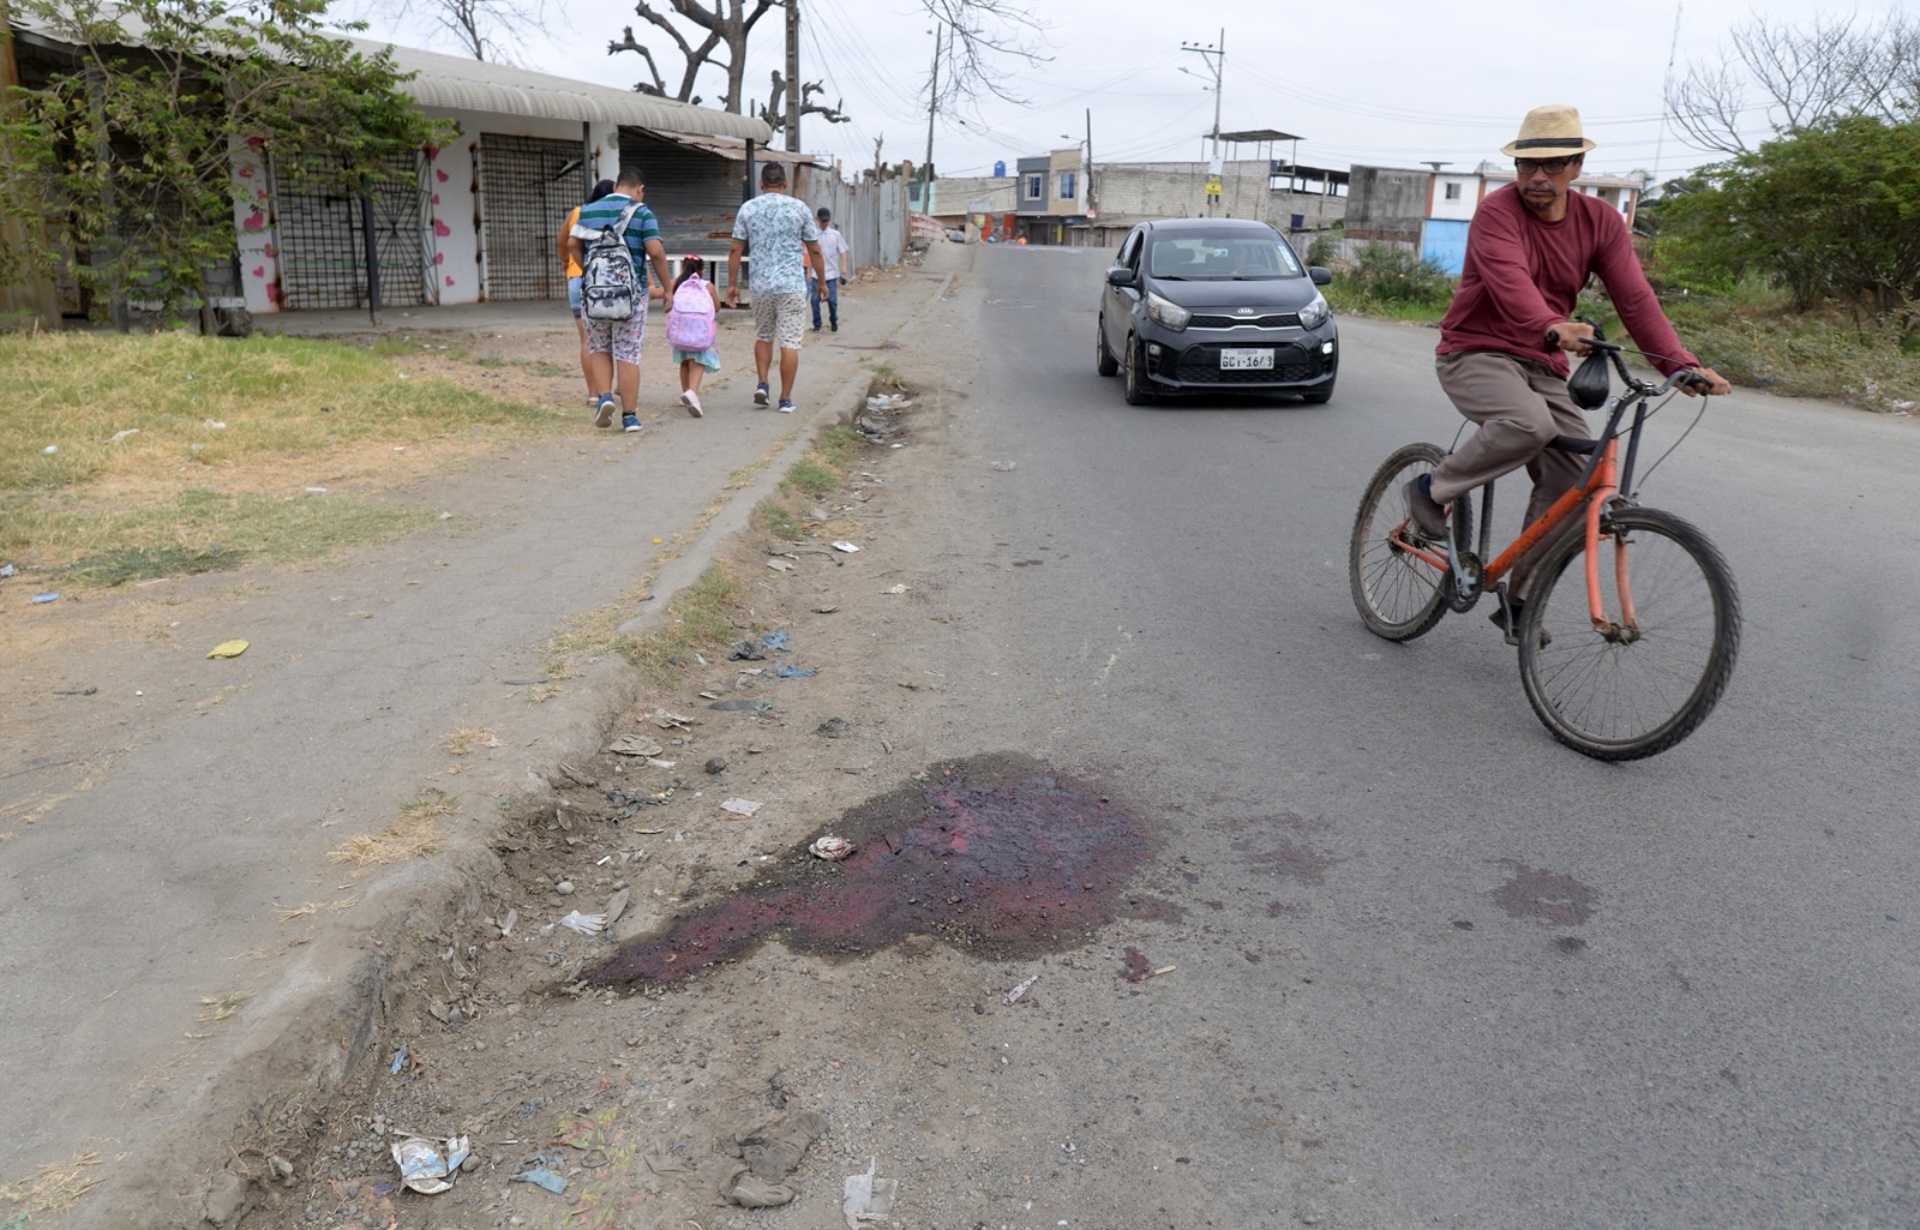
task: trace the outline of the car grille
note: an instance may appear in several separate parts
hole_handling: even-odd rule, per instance
[[[1246,326],[1265,328],[1300,327],[1300,320],[1297,312],[1243,317],[1230,315],[1195,315],[1188,324],[1188,328],[1215,329],[1225,329]]]
[[[1229,384],[1238,383],[1262,384],[1307,382],[1322,374],[1323,367],[1317,354],[1292,346],[1276,346],[1275,365],[1271,370],[1221,370],[1219,364],[1220,345],[1191,346],[1181,353],[1170,375],[1175,379],[1184,382]]]

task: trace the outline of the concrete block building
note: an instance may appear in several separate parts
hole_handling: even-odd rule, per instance
[[[1413,247],[1454,276],[1460,273],[1473,214],[1486,194],[1514,181],[1512,164],[1488,161],[1467,172],[1362,166],[1353,167],[1345,233],[1349,242],[1387,242]],[[1640,177],[1584,172],[1572,185],[1573,190],[1595,196],[1611,205],[1631,227],[1644,182]]]

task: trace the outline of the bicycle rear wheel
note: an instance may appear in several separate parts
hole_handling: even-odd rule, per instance
[[[1452,586],[1448,574],[1395,542],[1391,536],[1408,522],[1402,491],[1407,482],[1430,470],[1446,456],[1436,445],[1423,443],[1404,446],[1386,460],[1371,479],[1360,505],[1350,539],[1350,589],[1355,606],[1368,630],[1387,640],[1408,641],[1430,630],[1444,614]],[[1444,556],[1445,544],[1431,544],[1435,555]],[[1408,525],[1406,533],[1418,534]]]
[[[1522,616],[1520,663],[1525,692],[1537,715],[1557,740],[1589,756],[1606,761],[1632,760],[1662,753],[1688,736],[1713,710],[1730,680],[1738,650],[1741,623],[1737,588],[1723,557],[1698,529],[1678,517],[1651,509],[1626,508],[1606,516],[1598,546],[1601,601],[1610,618],[1620,619],[1622,555],[1637,629],[1610,639],[1593,629],[1586,599],[1584,533],[1571,533],[1542,564]]]

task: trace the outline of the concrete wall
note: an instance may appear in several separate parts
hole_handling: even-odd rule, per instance
[[[1093,171],[1094,197],[1100,219],[1135,219],[1193,216],[1228,216],[1272,221],[1286,229],[1297,214],[1305,229],[1322,229],[1348,215],[1348,200],[1344,197],[1271,190],[1268,160],[1243,160],[1225,163],[1221,176],[1222,196],[1218,205],[1208,209],[1205,192],[1208,170],[1205,162],[1100,164],[1096,159]]]
[[[1470,220],[1477,206],[1483,181],[1476,175],[1442,173],[1432,177],[1431,189],[1432,201],[1428,217],[1443,220]],[[1447,193],[1451,188],[1454,195],[1450,200]]]
[[[1348,237],[1417,244],[1420,240],[1428,203],[1428,186],[1432,176],[1429,172],[1376,167],[1354,166],[1351,171],[1350,190],[1346,213],[1346,232]]]
[[[942,217],[949,217],[972,212],[1006,213],[1016,210],[1018,178],[1012,176],[998,177],[944,177],[934,182],[931,214]],[[985,211],[971,209],[970,203],[982,199],[993,202]]]
[[[1045,156],[1020,158],[1017,163],[1016,188],[1016,210],[1021,213],[1038,214],[1047,212],[1047,198],[1051,190],[1048,181],[1050,159]],[[1041,195],[1037,198],[1030,198],[1028,194],[1028,179],[1036,174],[1041,180]]]

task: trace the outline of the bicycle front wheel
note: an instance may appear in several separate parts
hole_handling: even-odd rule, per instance
[[[1542,564],[1522,616],[1520,662],[1523,683],[1532,708],[1557,740],[1597,760],[1622,761],[1656,755],[1684,740],[1712,712],[1731,678],[1740,639],[1739,597],[1731,573],[1717,549],[1697,528],[1677,517],[1651,509],[1629,508],[1610,513],[1603,522],[1597,558],[1602,607],[1611,619],[1622,620],[1623,584],[1634,615],[1632,626],[1604,634],[1593,627],[1588,606],[1584,533],[1570,533]]]
[[[1421,443],[1408,445],[1396,451],[1380,467],[1366,489],[1352,531],[1350,545],[1350,589],[1355,606],[1367,628],[1376,635],[1392,641],[1408,641],[1430,630],[1445,612],[1450,587],[1445,570],[1408,551],[1409,534],[1417,534],[1408,523],[1403,494],[1406,483],[1429,471],[1446,456],[1436,445]],[[1445,544],[1432,544],[1429,553],[1444,559]]]

